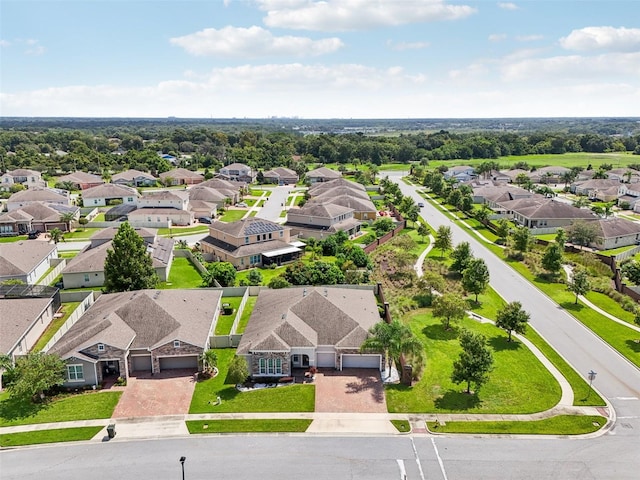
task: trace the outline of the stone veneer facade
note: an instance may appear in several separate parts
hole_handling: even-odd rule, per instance
[[[152,361],[152,371],[156,373],[160,372],[160,357],[175,357],[180,356],[201,355],[204,351],[203,347],[196,346],[183,342],[182,341],[180,347],[173,347],[173,341],[170,342],[151,351]]]
[[[97,383],[100,384],[103,379],[102,365],[99,363],[100,361],[117,360],[119,367],[119,376],[125,377],[129,376],[126,359],[126,353],[124,350],[105,344],[101,344],[105,346],[103,351],[98,350],[98,344],[95,344],[81,351],[83,353],[91,357],[97,357],[99,362],[96,368],[97,378]]]
[[[251,376],[255,376],[259,375],[259,360],[263,358],[265,359],[274,358],[282,358],[282,375],[263,375],[266,376],[291,376],[291,360],[289,352],[253,352],[251,355],[250,368],[250,372]]]

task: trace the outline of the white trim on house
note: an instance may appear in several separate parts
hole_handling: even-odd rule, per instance
[[[68,382],[84,382],[85,379],[84,374],[84,364],[67,364],[67,378]],[[73,378],[72,378],[72,369],[73,371]],[[79,366],[79,371],[77,370]]]

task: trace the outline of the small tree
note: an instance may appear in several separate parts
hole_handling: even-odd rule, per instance
[[[541,261],[543,268],[549,272],[553,275],[557,275],[562,268],[563,262],[562,248],[559,244],[555,243],[550,243],[547,247]]]
[[[371,336],[364,341],[360,349],[362,352],[373,351],[383,353],[386,357],[389,370],[390,372],[395,361],[397,361],[402,354],[410,354],[419,357],[423,349],[423,345],[413,334],[409,327],[397,321],[389,323],[383,321],[374,325],[370,331]]]
[[[575,270],[567,286],[567,290],[568,290],[575,294],[575,304],[579,303],[578,302],[579,295],[584,295],[589,292],[591,287],[590,284],[587,271],[581,268]]]
[[[435,248],[441,251],[441,257],[444,257],[444,253],[452,248],[452,235],[451,228],[448,226],[442,225],[438,227],[434,244],[434,248]]]
[[[523,334],[525,333],[527,324],[529,320],[530,316],[526,311],[522,310],[521,302],[515,301],[508,304],[498,311],[496,319],[496,326],[508,332],[508,342],[511,342],[512,336],[512,332]]]
[[[273,277],[269,282],[267,286],[271,289],[276,289],[287,288],[292,285],[281,275],[279,276]]]
[[[640,284],[640,263],[632,260],[632,261],[626,263],[621,267],[622,272],[628,280],[636,285]]]
[[[223,287],[233,286],[235,282],[236,274],[237,273],[235,267],[229,262],[213,262],[208,264],[207,265],[207,271],[203,275],[203,286],[208,287],[215,286],[216,282]]]
[[[159,280],[152,263],[152,259],[148,252],[143,238],[132,228],[128,222],[124,222],[119,228],[112,242],[112,247],[107,250],[107,257],[104,264],[104,273],[105,277],[104,288],[107,293],[119,292],[154,288]]]
[[[534,239],[529,229],[524,226],[520,226],[513,231],[511,235],[513,248],[518,253],[521,258],[526,252],[530,250],[533,244]]]
[[[469,242],[461,242],[455,247],[450,256],[453,260],[451,265],[449,269],[458,273],[462,273],[467,267],[470,262],[473,258],[473,254]]]
[[[64,222],[66,226],[66,230],[70,232],[71,230],[71,223],[75,218],[75,214],[72,212],[65,212],[60,215],[60,221]]]
[[[471,384],[475,383],[476,394],[481,386],[488,381],[488,374],[493,370],[493,357],[490,349],[486,344],[486,338],[482,335],[463,329],[460,335],[460,344],[462,351],[456,361],[454,361],[453,370],[451,377],[452,382],[458,384],[463,382],[467,383],[466,393],[471,394]]]
[[[231,362],[228,369],[227,377],[227,381],[234,384],[239,384],[244,383],[250,374],[247,362],[245,358],[240,356],[235,356]]]
[[[480,258],[469,260],[467,267],[463,272],[462,287],[463,285],[464,290],[475,295],[475,302],[478,303],[478,295],[484,292],[489,284],[490,274],[484,259]]]
[[[417,231],[418,235],[421,237],[423,244],[425,240],[425,237],[429,235],[429,230],[426,224],[425,224],[421,222],[418,224]]]
[[[459,321],[465,316],[466,310],[466,303],[460,295],[451,293],[447,293],[434,299],[432,313],[435,318],[440,318],[445,330],[449,330],[451,321]]]
[[[78,223],[83,227],[85,227],[89,222],[89,220],[85,217],[84,216],[79,218]]]
[[[247,278],[249,285],[256,286],[261,284],[263,279],[262,275],[259,270],[256,269],[252,269],[249,273],[247,277]]]
[[[419,288],[423,289],[425,288],[429,290],[429,295],[433,295],[433,290],[441,292],[445,289],[446,283],[443,277],[439,273],[430,271],[425,271],[423,276],[419,278],[418,283]]]
[[[585,247],[597,240],[600,235],[599,224],[593,221],[576,220],[570,227],[567,227],[567,234],[568,238],[571,242]]]
[[[217,366],[218,357],[214,349],[209,349],[204,351],[200,356],[200,360],[202,363],[204,372],[211,374],[213,374],[214,370]]]
[[[510,226],[509,221],[505,218],[500,218],[496,223],[496,234],[501,243],[505,242],[509,234],[510,230]]]
[[[15,365],[15,380],[9,387],[11,394],[16,397],[35,399],[40,400],[44,398],[44,392],[51,388],[64,382],[66,367],[64,362],[56,355],[42,353],[42,351],[37,353],[30,353],[23,357],[18,358]]]
[[[56,244],[60,242],[60,241],[63,237],[63,232],[58,228],[53,228],[49,233],[51,240]]]

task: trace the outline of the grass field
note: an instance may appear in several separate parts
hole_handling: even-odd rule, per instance
[[[184,257],[174,257],[171,267],[168,282],[163,282],[159,284],[157,288],[162,289],[195,288],[202,286],[202,277],[200,273],[189,259]]]
[[[0,243],[12,243],[28,239],[26,235],[21,235],[17,236],[0,237]]]
[[[25,446],[39,444],[68,442],[89,440],[99,433],[103,427],[99,426],[91,426],[89,427],[82,427],[36,431],[15,433],[11,434],[0,434],[0,446],[5,447]]]
[[[637,156],[632,155],[631,152],[627,153],[605,153],[601,154],[579,152],[581,153],[568,153],[560,155],[548,154],[500,157],[496,159],[502,169],[507,169],[514,164],[520,162],[525,162],[530,166],[542,167],[543,166],[563,166],[569,168],[576,166],[580,166],[586,169],[589,164],[593,169],[597,169],[604,164],[611,164],[615,168],[622,167],[638,162]],[[433,168],[442,165],[452,166],[452,161],[434,160],[429,162],[429,168]],[[475,166],[487,161],[487,159],[472,159],[464,161],[465,165]],[[409,170],[406,164],[404,170]]]
[[[237,433],[301,433],[306,431],[313,420],[293,419],[295,420],[277,419],[241,419],[235,420],[219,420],[187,421],[186,424],[190,434]]]
[[[83,228],[77,230],[73,232],[68,232],[63,235],[63,241],[70,241],[87,240],[100,229],[96,228]]]
[[[561,415],[538,421],[497,421],[493,422],[475,421],[464,422],[454,421],[441,425],[431,421],[427,423],[429,430],[435,433],[496,434],[527,434],[550,435],[576,435],[592,433],[603,427],[608,419],[600,416],[587,416]]]
[[[229,304],[233,309],[231,314],[226,315],[223,313],[221,313],[217,321],[215,329],[215,335],[229,335],[238,310],[240,304],[242,300],[242,297],[222,297],[222,304]]]
[[[0,427],[9,426],[93,419],[110,418],[122,392],[90,392],[78,394],[60,396],[42,404],[35,404],[9,396],[9,392],[3,392],[0,396]]]
[[[551,408],[559,401],[561,393],[559,384],[530,351],[520,342],[508,342],[505,332],[489,324],[482,324],[467,318],[463,319],[460,326],[481,333],[487,337],[488,345],[492,348],[494,359],[494,369],[488,382],[483,386],[478,395],[470,395],[463,392],[467,385],[454,385],[450,378],[454,362],[460,351],[456,330],[445,331],[439,320],[432,317],[429,310],[423,309],[408,315],[406,321],[415,335],[425,346],[426,365],[420,380],[411,387],[400,385],[391,385],[386,388],[388,410],[393,413],[432,412],[499,413],[533,413]]]
[[[229,209],[220,217],[219,218],[220,221],[228,222],[229,223],[242,219],[247,212],[246,210],[233,210]]]
[[[244,331],[248,323],[250,317],[253,310],[258,297],[256,296],[250,296],[247,300],[241,317],[238,324],[236,333],[240,334],[244,333]]]
[[[35,352],[41,351],[60,328],[66,321],[74,310],[76,309],[80,302],[68,302],[66,303],[62,303],[60,309],[57,313],[61,313],[64,315],[58,318],[54,318],[40,337],[31,350]]]
[[[158,235],[163,236],[178,236],[194,234],[200,233],[204,233],[208,232],[208,225],[198,225],[190,227],[182,227],[162,228],[158,229]]]
[[[239,392],[234,385],[226,381],[228,366],[235,354],[235,349],[217,349],[219,375],[213,378],[197,383],[188,413],[221,413],[244,412],[313,412],[315,405],[315,386],[310,384],[300,384],[283,387],[262,389],[249,392]],[[218,395],[222,401],[220,405],[214,404]]]

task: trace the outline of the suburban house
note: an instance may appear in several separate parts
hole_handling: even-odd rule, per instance
[[[607,178],[611,180],[617,180],[620,182],[624,182],[633,184],[640,182],[640,172],[636,170],[628,168],[618,168],[607,171]]]
[[[217,261],[231,262],[237,269],[242,269],[273,264],[280,264],[297,260],[303,253],[301,249],[290,244],[290,229],[271,221],[254,217],[250,217],[231,223],[216,221],[209,226],[209,235],[200,242],[203,253],[211,253]]]
[[[138,199],[138,208],[128,214],[129,221],[133,224],[142,225],[146,223],[155,223],[172,222],[169,224],[184,226],[193,224],[194,218],[194,214],[189,209],[189,194],[185,191],[165,190],[161,191],[149,192]]]
[[[147,192],[138,199],[138,208],[171,208],[181,210],[187,210],[189,205],[189,195],[187,192],[178,190],[164,190],[160,191]]]
[[[250,184],[253,180],[253,173],[251,167],[240,163],[233,163],[219,169],[219,176],[224,179],[245,182]]]
[[[34,284],[48,271],[51,266],[52,260],[58,258],[58,252],[57,245],[41,241],[30,241],[26,240],[9,243],[0,243],[0,282],[7,280],[16,279],[28,284]]]
[[[155,186],[157,179],[149,173],[144,172],[133,169],[130,169],[113,175],[111,179],[112,184],[125,185],[136,187]]]
[[[591,246],[603,250],[613,249],[631,245],[635,245],[640,244],[640,224],[636,222],[617,217],[610,217],[608,218],[596,220],[599,229],[599,233],[595,241]]]
[[[465,182],[471,180],[477,176],[473,167],[469,166],[461,165],[463,166],[455,166],[448,169],[443,175],[445,180],[453,179],[461,182]]]
[[[309,194],[312,199],[319,201],[329,201],[333,198],[343,195],[370,201],[370,197],[367,192],[350,186],[336,186],[332,188],[319,190],[315,189],[309,191]]]
[[[34,187],[42,188],[46,187],[46,183],[42,178],[41,173],[33,170],[23,169],[15,169],[6,172],[0,176],[0,190],[5,191],[9,191],[13,185],[20,184],[27,188],[36,188]]]
[[[63,183],[67,182],[73,184],[74,188],[78,190],[83,190],[101,185],[105,183],[101,176],[96,175],[80,171],[77,171],[57,178],[55,183]]]
[[[107,257],[107,253],[112,247],[111,241],[117,232],[117,228],[114,227],[97,232],[91,239],[91,244],[68,262],[62,273],[64,288],[80,288],[99,287],[103,286],[105,281],[104,266]],[[155,232],[145,229],[136,229],[137,233],[144,239],[148,252],[152,259],[153,267],[161,281],[167,281],[173,260],[173,249],[175,241],[169,238],[157,237]]]
[[[160,179],[167,185],[189,185],[198,184],[204,181],[204,176],[198,173],[182,168],[178,168],[159,174]]]
[[[530,198],[536,195],[536,194],[527,190],[507,184],[500,184],[496,185],[492,184],[476,187],[472,187],[473,202],[480,204],[485,203],[492,208],[496,208],[498,202],[513,200],[524,198]]]
[[[539,183],[548,184],[553,183],[555,184],[563,182],[563,175],[571,172],[571,169],[565,167],[559,166],[548,166],[546,167],[542,167],[536,170],[529,172],[529,176],[530,180],[534,183]]]
[[[352,209],[354,213],[354,218],[363,221],[372,222],[376,220],[377,212],[375,205],[370,198],[362,198],[354,196],[350,194],[343,194],[330,199],[330,203]],[[327,203],[327,198],[312,198],[304,205],[319,204]]]
[[[618,197],[617,202],[618,206],[623,206],[625,203],[629,206],[626,208],[634,209],[638,201],[640,201],[640,187],[630,184],[620,184],[618,188]]]
[[[215,189],[220,193],[232,199],[232,203],[237,203],[239,200],[243,192],[247,191],[247,184],[243,182],[231,181],[218,178],[212,178],[199,185],[202,186]]]
[[[0,215],[0,236],[5,236],[25,234],[36,229],[42,232],[47,232],[57,228],[64,232],[68,230],[67,223],[61,220],[62,215],[69,213],[73,215],[73,219],[71,223],[77,222],[80,215],[80,208],[76,206],[55,204],[37,203],[32,203],[21,208]]]
[[[231,192],[225,189],[226,194],[214,188],[208,187],[202,184],[191,187],[188,191],[190,208],[197,217],[206,216],[212,216],[218,208],[223,208],[228,198],[231,203],[237,203],[233,200],[238,199],[237,192]],[[233,196],[227,196],[230,192]]]
[[[594,192],[598,191],[609,190],[615,187],[616,193],[621,185],[621,182],[617,180],[605,179],[589,179],[591,180],[576,181],[572,183],[569,188],[570,192],[579,195],[587,196],[590,198],[595,198]]]
[[[340,172],[323,167],[318,168],[310,171],[305,174],[305,180],[311,184],[326,182],[343,177]]]
[[[299,177],[297,173],[293,170],[283,167],[278,167],[267,171],[263,173],[263,179],[264,183],[273,183],[281,185],[295,184],[299,181]]]
[[[496,202],[498,207],[504,215],[510,218],[515,222],[529,228],[551,228],[564,227],[570,225],[576,220],[592,220],[596,217],[591,211],[574,207],[568,204],[550,199],[540,195],[529,198],[526,198],[501,202]]]
[[[528,170],[520,169],[512,169],[510,170],[502,170],[501,173],[504,177],[508,177],[509,178],[508,182],[511,183],[516,183],[516,178],[517,180],[518,176],[524,174],[528,179],[530,173]]]
[[[194,221],[194,212],[187,210],[180,210],[173,208],[165,208],[161,207],[155,208],[148,207],[146,208],[139,208],[130,212],[127,216],[130,223],[135,226],[142,226],[167,227],[172,225],[185,226],[192,225]]]
[[[362,184],[347,180],[341,177],[327,182],[317,183],[309,187],[308,191],[310,196],[317,196],[323,193],[328,190],[332,189],[336,187],[345,187],[354,190],[362,192],[366,192],[366,187]]]
[[[250,375],[256,377],[292,376],[293,369],[315,367],[341,370],[345,368],[382,368],[382,356],[378,354],[361,354],[359,349],[374,325],[381,321],[375,296],[372,290],[331,287],[296,287],[283,289],[262,289],[237,349],[237,355],[245,357],[248,363]]]
[[[184,369],[199,370],[199,356],[210,347],[210,339],[219,315],[222,292],[218,290],[203,289],[177,290],[144,290],[101,295],[93,304],[48,352],[59,355],[66,363],[67,371],[64,386],[99,385],[107,376],[119,376],[126,379],[137,372],[156,373],[173,369]]]
[[[287,213],[287,221],[284,226],[290,227],[293,235],[297,235],[301,238],[307,238],[312,237],[317,239],[321,239],[329,235],[342,231],[346,232],[349,236],[355,235],[360,229],[361,222],[354,218],[354,210],[350,208],[330,203],[324,204],[309,203],[300,208],[292,208]]]
[[[83,207],[103,206],[110,205],[115,203],[129,205],[137,205],[140,195],[136,189],[125,185],[119,185],[111,183],[107,183],[82,191]]]
[[[66,205],[70,205],[71,203],[68,192],[62,190],[34,187],[30,189],[17,192],[10,196],[7,202],[7,210],[12,211],[34,203],[42,203]]]

